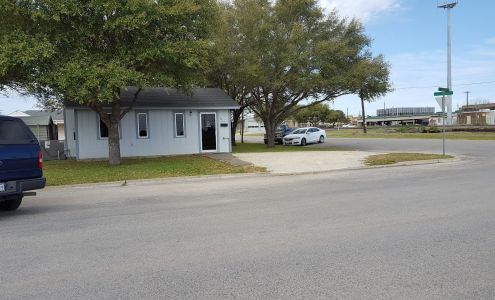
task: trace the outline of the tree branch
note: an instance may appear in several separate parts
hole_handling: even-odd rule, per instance
[[[142,90],[141,86],[136,92],[133,97],[133,99],[128,107],[120,114],[119,119],[120,120],[131,110],[132,110],[136,102],[139,95]]]

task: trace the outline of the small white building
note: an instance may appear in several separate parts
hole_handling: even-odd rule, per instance
[[[244,121],[244,130],[246,133],[253,132],[265,132],[265,128],[264,123],[256,118],[252,115],[249,115]]]
[[[190,154],[214,152],[231,152],[231,110],[239,108],[238,104],[229,96],[220,89],[214,88],[196,88],[191,90],[191,95],[185,95],[176,89],[168,88],[146,88],[141,91],[132,109],[123,118],[120,123],[120,145],[122,157],[137,157]],[[68,103],[65,108],[66,148],[66,156],[78,159],[103,159],[108,158],[108,130],[106,126],[100,119],[98,114],[87,107],[72,103]],[[123,109],[129,106],[137,88],[129,88],[121,94],[121,105]]]

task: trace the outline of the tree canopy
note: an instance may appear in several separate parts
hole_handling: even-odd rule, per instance
[[[106,0],[2,0],[0,8],[0,86],[15,88],[36,94],[47,103],[58,103],[69,100],[86,105],[97,112],[109,129],[109,156],[111,165],[120,163],[120,148],[118,134],[118,123],[130,108],[120,108],[120,90],[130,86],[138,87],[135,99],[143,86],[178,86],[184,88],[203,80],[208,54],[210,33],[214,23],[216,4],[214,0],[136,0],[130,1]],[[112,106],[110,111],[104,109],[105,104]]]
[[[324,103],[318,103],[311,106],[308,106],[298,110],[292,117],[299,123],[306,123],[308,122],[314,125],[321,123],[331,123],[334,125],[339,122],[347,122],[347,119],[344,113],[340,110],[334,110],[329,108],[328,104]]]
[[[250,107],[264,122],[268,137],[268,146],[273,146],[275,128],[303,102],[309,105],[334,99],[339,96],[356,92],[355,67],[360,58],[366,54],[370,41],[364,33],[362,25],[358,21],[341,19],[335,11],[326,16],[315,0],[235,0],[229,8],[235,25],[229,34],[237,52],[237,64],[242,73],[230,75],[250,90]]]

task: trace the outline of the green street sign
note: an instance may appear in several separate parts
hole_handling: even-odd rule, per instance
[[[444,92],[448,92],[451,91],[447,88],[440,87],[439,86],[438,91]]]
[[[443,91],[439,92],[434,92],[434,96],[436,97],[440,96],[444,96],[444,95],[446,96],[453,95],[453,91]]]

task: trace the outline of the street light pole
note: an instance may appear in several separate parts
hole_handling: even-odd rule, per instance
[[[451,10],[457,5],[458,1],[449,1],[449,2],[437,6],[438,8],[442,8],[447,10],[447,16],[448,20],[447,29],[447,88],[452,91],[452,85],[451,62]],[[452,126],[452,98],[453,97],[449,96],[447,106],[447,122]]]
[[[443,155],[444,157],[446,153],[445,136],[445,128],[446,124],[445,113],[445,92],[442,97],[442,108],[443,130]]]

